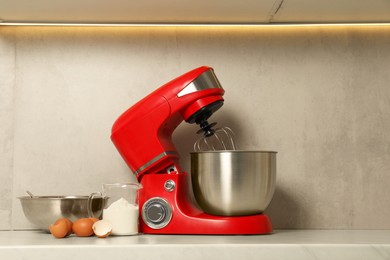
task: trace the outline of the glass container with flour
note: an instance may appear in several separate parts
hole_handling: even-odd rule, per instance
[[[102,218],[105,220],[109,221],[112,227],[112,235],[133,235],[138,234],[138,228],[139,224],[138,219],[139,215],[138,192],[142,187],[142,185],[133,183],[115,183],[111,184],[102,184],[102,192],[92,193],[89,198],[89,202],[95,197],[101,197],[105,198],[105,203]],[[90,211],[90,216],[94,218],[92,211]]]

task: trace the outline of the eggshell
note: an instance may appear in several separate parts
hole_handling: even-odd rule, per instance
[[[93,235],[93,231],[92,227],[94,223],[93,220],[92,220],[88,218],[83,218],[79,219],[73,223],[72,230],[77,236],[83,237],[87,237]]]
[[[49,227],[50,232],[54,237],[59,238],[63,238],[69,235],[69,223],[66,219],[62,218],[63,219],[58,219],[54,224]]]
[[[100,238],[105,238],[111,234],[112,230],[112,226],[110,222],[106,220],[100,220],[96,222],[95,222],[92,227],[95,235]]]

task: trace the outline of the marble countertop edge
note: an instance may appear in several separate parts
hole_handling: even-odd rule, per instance
[[[237,259],[241,260],[245,259],[278,260],[287,259],[320,260],[324,259],[385,260],[390,259],[390,230],[277,230],[272,234],[268,235],[230,236],[182,235],[150,235],[142,234],[134,236],[111,236],[105,239],[94,237],[81,238],[73,235],[64,239],[57,239],[45,232],[31,231],[0,231],[0,259],[95,259],[114,260],[119,259],[146,260],[150,259],[157,260],[177,260],[217,259],[230,260]]]

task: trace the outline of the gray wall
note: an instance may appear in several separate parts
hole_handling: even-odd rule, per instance
[[[390,27],[345,27],[199,28],[72,28],[50,27],[0,27],[0,220],[0,229],[18,229],[31,227],[23,214],[17,197],[29,190],[38,195],[86,194],[99,190],[102,182],[133,181],[133,177],[109,140],[111,126],[119,114],[151,91],[177,76],[200,65],[212,66],[226,91],[224,107],[213,117],[221,125],[227,125],[234,129],[240,149],[273,150],[278,151],[277,189],[268,211],[276,228],[295,228],[390,229],[390,223],[390,75]],[[188,171],[188,155],[196,138],[196,126],[183,124],[175,132],[174,139],[182,155],[182,164]]]

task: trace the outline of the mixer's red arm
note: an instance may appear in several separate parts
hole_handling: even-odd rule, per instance
[[[223,100],[222,96],[224,91],[212,72],[207,72],[213,68],[203,66],[189,72],[169,82],[150,94],[133,106],[120,116],[113,126],[111,138],[116,147],[132,171],[137,174],[144,174],[146,171],[155,173],[159,172],[173,164],[177,164],[178,155],[172,141],[172,134],[174,130],[183,120],[187,121],[190,116],[202,108],[215,102]],[[206,87],[199,89],[185,88],[199,79],[205,80],[203,77],[210,80],[206,82],[201,81]],[[208,77],[204,76],[200,77],[204,72]]]

